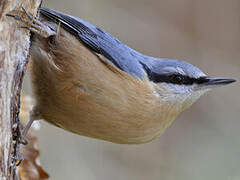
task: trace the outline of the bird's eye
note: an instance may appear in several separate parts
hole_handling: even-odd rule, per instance
[[[180,75],[171,75],[170,80],[171,78],[172,83],[181,84],[183,80],[183,77]]]

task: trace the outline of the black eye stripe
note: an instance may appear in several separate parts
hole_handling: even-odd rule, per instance
[[[191,85],[195,83],[196,84],[201,84],[207,82],[209,82],[208,81],[207,77],[192,78],[192,77],[187,76],[179,74],[159,74],[152,71],[145,65],[141,63],[147,74],[150,81],[152,81],[156,83],[160,83],[162,82],[176,84],[182,85],[181,84],[187,85]]]
[[[150,80],[156,83],[160,83],[162,82],[175,84],[184,85],[191,85],[195,83],[195,84],[199,84],[203,83],[207,81],[204,77],[196,78],[194,78],[179,74],[161,74],[151,73],[151,75],[149,77]]]

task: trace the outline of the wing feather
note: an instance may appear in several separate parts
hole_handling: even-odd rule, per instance
[[[77,37],[88,47],[94,52],[102,55],[117,67],[123,71],[124,71],[139,78],[139,79],[143,79],[145,72],[141,64],[138,59],[139,58],[141,59],[143,55],[134,50],[127,46],[112,35],[101,29],[88,22],[81,19],[46,8],[40,8],[40,13],[44,16],[56,23],[60,23],[60,25],[72,34]]]

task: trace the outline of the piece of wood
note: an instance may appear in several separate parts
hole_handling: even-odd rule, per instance
[[[20,102],[20,94],[22,85],[22,81],[23,77],[26,67],[27,61],[28,51],[30,44],[29,38],[30,34],[28,30],[19,27],[19,23],[12,18],[6,16],[6,14],[10,13],[13,11],[20,11],[22,6],[29,12],[34,15],[35,15],[40,4],[41,0],[0,0],[0,180],[11,180],[16,179],[16,158],[18,154],[19,148],[19,141],[17,137],[19,134],[19,118],[18,118]]]

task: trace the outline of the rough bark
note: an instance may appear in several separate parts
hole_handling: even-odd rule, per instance
[[[22,5],[28,12],[35,15],[38,7],[40,3],[40,0],[0,0],[0,180],[11,180],[16,179],[16,159],[19,149],[19,142],[18,138],[19,132],[19,118],[18,118],[20,102],[20,94],[22,85],[22,81],[25,69],[27,62],[28,51],[30,43],[29,38],[30,35],[27,29],[19,28],[19,24],[13,19],[9,17],[4,16],[14,10],[21,10]]]

